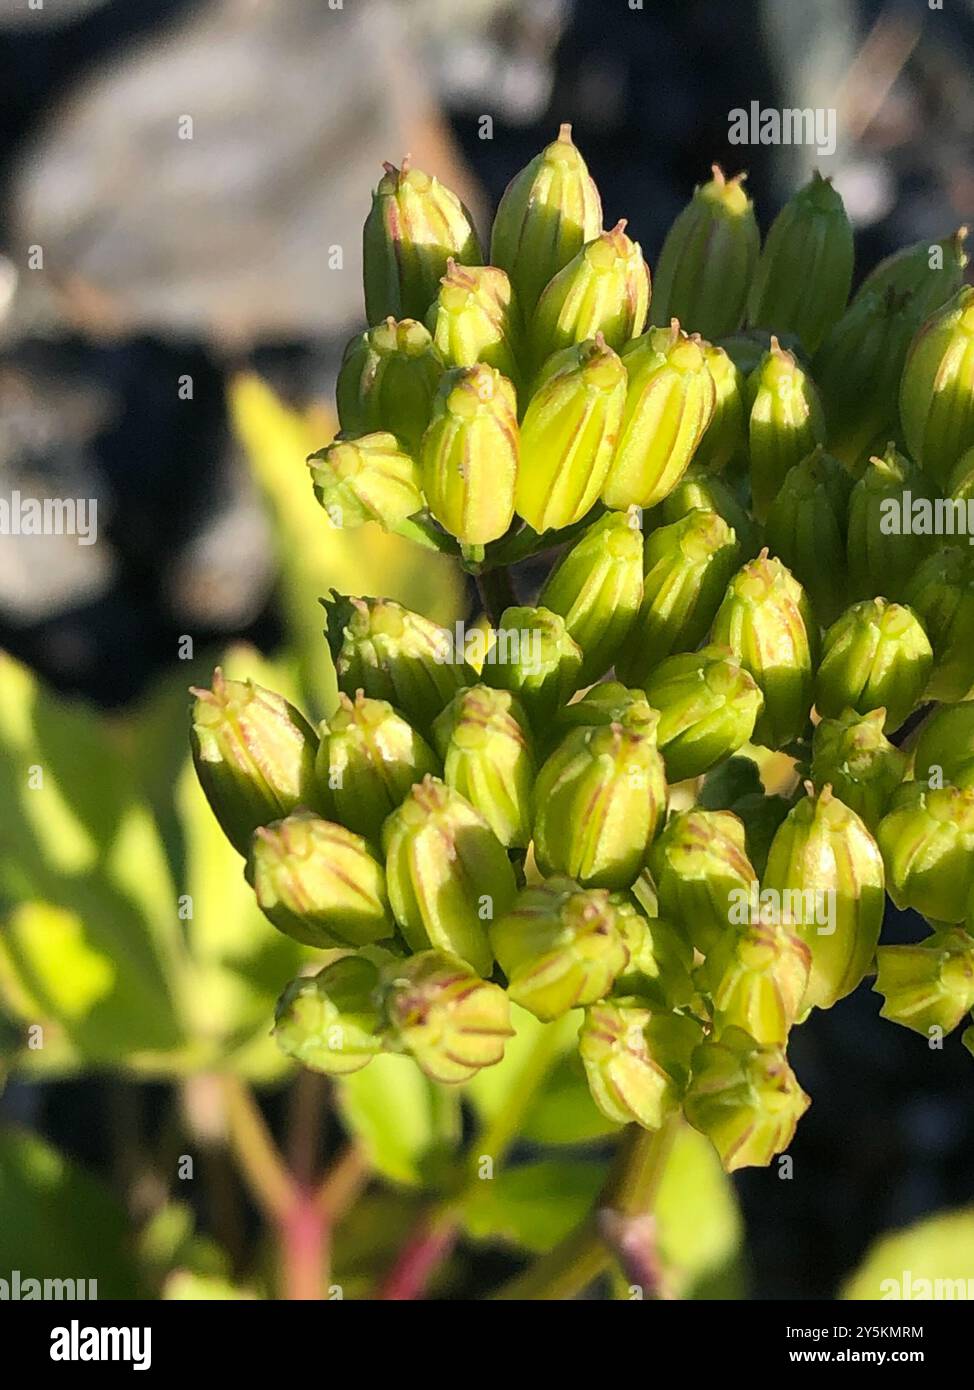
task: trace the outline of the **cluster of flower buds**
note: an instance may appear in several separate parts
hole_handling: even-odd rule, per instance
[[[884,261],[851,299],[853,236],[838,192],[818,174],[782,209],[763,242],[743,180],[715,169],[667,234],[653,277],[624,220],[604,231],[599,194],[566,125],[503,194],[490,237],[490,265],[460,199],[405,160],[381,179],[364,231],[366,329],[347,347],[337,386],[340,435],[309,460],[314,494],[336,526],[378,525],[452,556],[478,580],[492,626],[454,634],[390,599],[332,594],[323,600],[339,705],[318,729],[278,694],[222,677],[194,695],[192,744],[201,784],[271,924],[331,958],[284,989],[274,1030],[283,1049],[304,1065],[341,1076],[387,1051],[409,1054],[432,1081],[459,1084],[502,1058],[517,1005],[546,1024],[576,1010],[579,1053],[594,1101],[610,1121],[655,1129],[677,1111],[711,1139],[727,1168],[767,1163],[787,1146],[809,1101],[786,1060],[789,1032],[815,1008],[830,1008],[875,972],[885,1017],[922,1032],[958,1028],[974,1006],[974,697],[974,533],[956,524],[974,500],[974,289],[963,287],[964,233]],[[879,946],[887,887],[893,902],[928,917],[931,934],[915,946]],[[510,565],[559,548],[532,605],[511,597]],[[767,796],[757,769],[791,767],[791,781]],[[928,715],[912,741],[913,715],[933,700],[951,701]]]

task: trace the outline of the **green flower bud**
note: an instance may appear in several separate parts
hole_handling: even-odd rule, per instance
[[[665,808],[667,792],[663,764],[656,745],[655,727],[640,719],[635,728],[627,727],[624,720],[595,728],[578,728],[569,733],[544,764],[538,776],[535,791],[534,851],[541,872],[567,874],[587,887],[626,888],[633,883],[643,865]]]
[[[489,928],[492,946],[508,982],[509,997],[543,1021],[552,1020],[578,1006],[592,1003],[604,997],[628,962],[628,952],[616,923],[616,914],[605,891],[583,890],[569,878],[558,876],[522,890],[512,908]]]
[[[383,832],[390,903],[410,948],[417,953],[430,947],[466,961],[480,976],[489,975],[493,960],[485,924],[508,910],[516,891],[513,870],[504,849],[486,822],[463,795],[430,776],[414,786],[401,807],[388,818]]]
[[[694,462],[697,467],[710,473],[718,473],[730,464],[743,458],[746,452],[747,434],[744,400],[745,383],[743,374],[725,349],[717,345],[705,343],[703,349],[705,361],[715,386],[715,402],[713,414],[694,455]]]
[[[445,784],[461,793],[483,817],[504,847],[527,847],[531,837],[532,804],[535,764],[531,735],[525,713],[512,693],[478,684],[457,694],[433,725],[434,742],[443,760]]]
[[[915,749],[913,777],[918,781],[933,786],[947,782],[960,787],[974,786],[974,701],[938,707],[921,726]]]
[[[503,1057],[506,1040],[513,1035],[508,998],[503,989],[478,977],[465,963],[440,952],[424,951],[407,959],[390,963],[385,973],[384,1010],[394,1039],[409,1053],[432,1081],[447,1084],[465,1083],[481,1069],[499,1063]]]
[[[897,908],[912,908],[934,922],[955,923],[963,921],[974,876],[974,790],[947,785],[933,789],[920,782],[904,782],[892,798],[889,810],[878,827],[877,838],[885,862],[889,894]]]
[[[444,364],[427,328],[410,318],[398,322],[391,316],[367,331],[352,338],[346,348],[336,387],[336,398],[341,430],[351,437],[377,432],[388,432],[396,436],[405,450],[415,455],[430,418],[434,396],[444,369]]]
[[[900,415],[908,447],[926,474],[938,484],[944,487],[952,469],[974,436],[974,287],[966,286],[923,324],[910,345],[900,387]]]
[[[379,973],[375,963],[361,956],[347,956],[331,964],[314,976],[299,976],[288,985],[276,1005],[274,1035],[284,1053],[310,1069],[332,1075],[346,1075],[360,1070],[383,1049],[383,1023],[378,1004]]]
[[[781,210],[768,232],[750,290],[748,315],[751,325],[796,333],[808,353],[814,352],[846,306],[852,280],[854,257],[853,232],[840,195],[816,170],[811,179]]]
[[[759,912],[736,932],[723,935],[707,958],[704,969],[715,1011],[715,1035],[719,1036],[729,1027],[742,1029],[758,1043],[767,1046],[784,1045],[791,1028],[800,1016],[811,969],[811,951],[800,937],[777,922],[762,922]]]
[[[799,1084],[781,1047],[761,1046],[739,1028],[728,1028],[718,1041],[708,1040],[697,1047],[692,1058],[692,1080],[683,1105],[688,1122],[710,1139],[717,1150],[727,1173],[748,1166],[768,1166],[774,1156],[788,1148],[798,1123],[811,1102]]]
[[[804,733],[812,701],[812,672],[818,637],[817,628],[803,589],[783,564],[769,557],[766,550],[736,573],[712,625],[711,641],[731,647],[742,667],[750,673],[764,695],[764,709],[754,728],[754,742],[778,749]]]
[[[597,501],[612,459],[626,398],[626,370],[620,358],[600,336],[549,357],[540,375],[521,424],[521,453],[527,464],[518,473],[515,501],[517,513],[538,533],[569,526],[583,518]]]
[[[643,330],[649,305],[650,275],[639,245],[626,236],[624,218],[610,231],[598,233],[547,285],[529,323],[528,356],[535,371],[553,354],[602,334],[607,344],[617,351]]]
[[[695,648],[707,633],[740,557],[735,532],[714,512],[693,510],[678,522],[657,529],[645,541],[644,599],[628,637],[615,661],[616,674],[631,685],[643,685],[659,662],[673,653]]]
[[[769,890],[775,895],[780,917],[810,948],[812,959],[811,973],[803,1007],[828,1007],[855,989],[871,967],[884,913],[884,870],[879,848],[863,821],[825,786],[817,795],[811,790],[789,813],[773,839],[763,880],[762,901]]]
[[[812,745],[811,779],[818,790],[830,784],[836,797],[858,815],[874,834],[888,807],[891,797],[904,779],[909,761],[907,755],[887,740],[883,731],[886,718],[886,710],[880,707],[861,715],[848,708],[835,718],[823,718],[816,728]]]
[[[629,383],[617,447],[601,494],[608,507],[623,509],[633,504],[650,508],[672,491],[686,470],[712,418],[717,393],[700,338],[689,338],[674,319],[668,328],[654,328],[628,345],[622,356]]]
[[[657,727],[658,713],[650,707],[643,690],[626,688],[621,682],[609,681],[594,685],[579,699],[559,710],[556,716],[561,727],[598,726],[619,722],[630,728],[637,729],[645,725],[650,732]]]
[[[386,432],[376,432],[353,439],[340,438],[309,457],[315,496],[336,527],[354,528],[372,520],[389,530],[424,507],[418,468],[411,456],[401,451],[394,435]]]
[[[676,487],[652,514],[653,521],[659,518],[658,525],[673,524],[695,509],[717,512],[732,529],[741,548],[742,559],[752,558],[757,555],[761,545],[761,531],[739,499],[732,486],[722,478],[702,471],[695,461]]]
[[[781,348],[776,337],[772,336],[770,349],[748,380],[750,473],[754,513],[764,522],[789,470],[825,440],[825,421],[815,384],[798,363],[795,355]]]
[[[238,852],[246,856],[253,830],[293,811],[299,804],[322,809],[322,796],[315,779],[316,734],[298,710],[279,695],[251,682],[228,681],[218,667],[213,674],[213,690],[190,688],[195,698],[191,710],[191,746],[197,777],[221,829]]]
[[[316,768],[320,784],[329,788],[338,821],[377,845],[385,819],[400,805],[414,783],[441,770],[438,761],[426,742],[386,700],[366,698],[360,690],[353,703],[344,693],[339,696],[339,710],[328,723],[322,725]]]
[[[412,167],[408,154],[399,169],[388,163],[372,199],[372,205],[363,231],[363,262],[366,314],[369,324],[375,324],[388,317],[422,319],[436,297],[439,282],[451,257],[462,264],[481,265],[483,258],[469,214],[457,196],[432,177]]]
[[[693,949],[688,937],[672,923],[662,918],[646,916],[629,893],[616,893],[609,897],[616,914],[617,925],[629,953],[629,963],[625,973],[618,977],[613,988],[614,997],[635,997],[649,1002],[654,1008],[667,1010],[687,1005],[697,992],[692,976]]]
[[[538,604],[563,617],[568,631],[584,655],[578,684],[587,685],[606,673],[631,628],[643,596],[643,539],[637,512],[610,513],[591,526],[562,559],[542,588]]]
[[[490,263],[505,268],[517,293],[525,321],[529,320],[544,288],[602,229],[602,208],[598,192],[581,155],[571,140],[571,125],[562,124],[557,140],[550,144],[512,179],[501,199],[492,228]]]
[[[877,950],[877,978],[873,989],[885,998],[881,1016],[927,1036],[936,1027],[947,1033],[953,1031],[974,1006],[974,939],[963,928],[953,927],[935,931],[917,944],[882,947]]]
[[[512,520],[519,451],[516,396],[512,384],[491,366],[479,364],[449,371],[444,376],[434,402],[432,420],[423,437],[420,453],[423,486],[431,513],[447,531],[466,544],[482,545],[505,534]]]
[[[502,614],[493,645],[487,653],[482,672],[482,681],[496,689],[507,690],[518,697],[535,731],[539,734],[547,728],[559,708],[567,702],[578,687],[583,659],[581,651],[568,632],[564,619],[544,608],[510,607]]]
[[[882,260],[865,278],[855,296],[853,303],[871,295],[886,293],[891,288],[897,295],[911,295],[911,309],[921,323],[948,301],[961,288],[968,259],[964,249],[969,229],[963,225],[950,237],[932,244],[927,239],[901,249]],[[931,256],[935,246],[939,251],[939,257]]]
[[[847,602],[848,586],[845,561],[847,513],[852,480],[839,463],[818,446],[812,453],[789,470],[768,512],[764,535],[769,549],[782,560],[804,587],[817,618],[824,624],[834,621]]]
[[[824,638],[823,655],[815,680],[815,703],[820,716],[835,718],[848,707],[863,715],[881,707],[886,709],[886,730],[898,729],[922,697],[933,663],[933,651],[920,623],[911,609],[876,598],[852,605],[829,628]]]
[[[729,648],[707,646],[695,652],[674,655],[659,664],[647,679],[646,692],[650,704],[660,712],[657,737],[670,784],[699,776],[731,755],[750,739],[764,703],[762,694],[750,674],[742,668]]]
[[[917,615],[929,638],[934,654],[933,672],[925,693],[928,699],[944,701],[963,701],[974,688],[974,559],[965,548],[946,547],[933,553],[918,568],[906,591],[906,599]]]
[[[672,815],[650,854],[650,867],[658,894],[661,912],[679,924],[700,952],[707,954],[722,938],[733,932],[733,923],[747,920],[743,914],[758,879],[746,853],[744,827],[738,817],[727,811],[693,810]]]
[[[517,361],[520,348],[518,328],[518,312],[509,279],[503,270],[495,266],[461,266],[451,259],[440,283],[439,292],[428,313],[427,322],[435,346],[448,367],[470,367],[482,362],[495,369],[504,377],[515,383],[519,377]]]
[[[357,947],[393,937],[395,929],[389,909],[384,872],[361,836],[305,810],[301,810],[254,832],[245,874],[254,890],[259,907],[277,929],[303,944],[325,949],[343,946]]]
[[[736,331],[742,321],[750,285],[759,257],[760,237],[752,206],[743,188],[744,174],[727,180],[718,165],[712,166],[713,179],[695,189],[692,201],[678,216],[666,236],[656,269],[651,321],[660,326],[677,317],[686,328],[711,340]]]
[[[451,636],[446,630],[392,600],[344,596],[333,591],[333,597],[321,600],[327,615],[327,638],[335,666],[340,691],[352,696],[360,689],[369,697],[388,700],[425,734],[435,717],[459,688],[476,680],[473,673],[453,647]]]
[[[657,1130],[679,1104],[689,1080],[691,1055],[701,1039],[701,1026],[695,1019],[671,1013],[656,1013],[632,1004],[600,1002],[587,1009],[579,1035],[579,1052],[584,1065],[589,1088],[597,1107],[609,1120],[619,1124],[637,1123],[647,1130]]]
[[[854,598],[870,598],[880,593],[895,601],[902,601],[913,577],[930,550],[929,536],[914,531],[912,521],[914,500],[929,503],[932,496],[928,482],[919,471],[891,442],[882,456],[870,458],[849,499],[847,538],[847,560],[850,591]],[[910,532],[904,526],[906,518],[910,519]]]
[[[764,329],[750,328],[722,337],[718,345],[726,352],[740,372],[744,381],[744,395],[746,403],[746,382],[770,350],[772,334]],[[787,333],[776,334],[780,346],[800,357],[803,352],[800,342],[796,337]]]
[[[946,494],[949,498],[969,502],[974,496],[974,446],[964,452],[957,461],[951,471],[947,481]]]

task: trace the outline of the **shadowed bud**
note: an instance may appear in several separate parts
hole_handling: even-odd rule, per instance
[[[865,278],[855,296],[854,303],[866,297],[891,289],[899,295],[911,295],[911,308],[921,323],[954,296],[963,284],[963,273],[969,258],[964,250],[969,228],[961,226],[952,236],[932,244],[926,239],[899,250],[878,263]],[[939,257],[931,257],[934,247],[939,248]]]
[[[741,551],[741,560],[755,557],[761,546],[761,528],[755,523],[730,484],[718,476],[705,472],[699,467],[696,456],[690,468],[676,487],[650,516],[653,524],[664,525],[675,523],[695,509],[716,512],[734,532]],[[647,526],[647,533],[654,528]]]
[[[384,175],[377,186],[363,232],[363,265],[367,322],[374,324],[389,316],[422,320],[437,294],[439,280],[446,271],[449,258],[463,264],[478,265],[484,260],[468,213],[458,197],[434,178],[413,167],[407,154],[399,170],[387,162]]]
[[[895,601],[903,601],[913,576],[931,548],[930,536],[913,530],[914,502],[929,503],[932,496],[929,483],[916,467],[889,442],[883,455],[871,457],[850,495],[846,546],[849,582],[849,590],[853,598],[870,598],[880,593]]]
[[[753,678],[742,668],[729,648],[707,646],[695,652],[678,654],[664,660],[649,676],[646,686],[647,699],[660,714],[657,737],[670,784],[699,776],[731,755],[750,739],[763,705],[763,697]]]
[[[974,445],[962,454],[953,467],[948,478],[946,489],[946,496],[956,501],[967,503],[974,498]]]
[[[658,713],[651,708],[642,689],[628,689],[617,680],[596,684],[578,700],[560,709],[557,716],[559,725],[573,728],[599,726],[619,722],[628,728],[637,730],[644,726],[650,733],[657,727]]]
[[[926,1036],[933,1027],[948,1033],[958,1026],[974,1005],[974,939],[961,927],[936,930],[924,940],[916,944],[880,947],[877,952],[877,977],[873,990],[885,997],[880,1015]]]
[[[304,944],[324,949],[342,946],[361,946],[392,937],[395,929],[389,909],[384,872],[361,835],[301,809],[283,819],[255,830],[245,873],[263,913],[283,933]]]
[[[775,1155],[788,1149],[798,1122],[811,1103],[792,1072],[782,1048],[762,1046],[738,1028],[728,1028],[718,1041],[703,1042],[692,1056],[692,1080],[683,1106],[688,1122],[705,1135],[715,1147],[727,1172],[750,1166],[768,1166]]]
[[[933,662],[932,648],[919,621],[910,609],[878,598],[852,605],[825,633],[822,657],[815,680],[815,703],[820,716],[835,718],[848,707],[863,715],[881,707],[886,709],[886,730],[897,730],[918,703],[927,684]]]
[[[653,847],[649,861],[659,898],[660,911],[681,926],[698,950],[706,954],[742,920],[741,904],[745,909],[758,879],[746,854],[744,826],[737,816],[728,811],[693,810],[673,815]]]
[[[744,400],[745,382],[744,375],[724,347],[704,342],[703,349],[705,361],[715,386],[714,412],[693,457],[695,466],[712,473],[718,473],[730,464],[743,458],[746,452],[747,434]]]
[[[880,932],[884,908],[884,866],[878,845],[861,819],[833,795],[828,785],[817,794],[809,787],[809,794],[795,805],[777,831],[768,856],[761,895],[771,889],[783,920],[810,948],[813,964],[803,1006],[827,1008],[856,988],[870,968]]]
[[[874,835],[893,794],[903,781],[908,765],[908,756],[887,740],[883,731],[887,712],[881,707],[862,715],[848,708],[835,718],[823,718],[816,728],[812,743],[811,779],[818,790],[830,784],[838,799],[857,814]]]
[[[450,259],[438,293],[426,319],[435,345],[447,367],[468,367],[480,363],[488,364],[514,383],[518,380],[518,356],[520,349],[517,308],[510,282],[505,272],[496,266],[462,266]]]
[[[785,564],[804,587],[817,618],[824,625],[834,621],[848,600],[848,582],[846,572],[846,537],[848,504],[853,481],[840,464],[819,446],[808,456],[789,470],[768,512],[764,535],[769,549]]]
[[[773,335],[770,349],[748,380],[747,389],[751,489],[755,516],[764,522],[789,470],[825,440],[825,421],[815,384],[800,366],[794,354],[781,348]]]
[[[900,388],[900,414],[907,445],[927,475],[943,488],[953,468],[974,437],[974,287],[965,286],[920,328],[909,348]]]
[[[591,526],[562,559],[543,586],[538,604],[563,617],[568,631],[584,653],[579,685],[588,685],[607,671],[632,625],[643,597],[643,539],[637,514],[610,513]]]
[[[279,695],[251,682],[227,681],[219,667],[214,673],[212,691],[193,687],[191,742],[193,759],[199,783],[225,835],[242,856],[247,853],[253,831],[303,805],[322,808],[322,798],[315,779],[316,734],[298,710]]]
[[[405,960],[390,963],[385,972],[383,1002],[392,1035],[432,1081],[452,1085],[467,1081],[480,1069],[502,1061],[506,1040],[513,1035],[508,997],[499,986],[481,979],[461,961],[435,951],[424,951]]]
[[[781,347],[799,355],[802,353],[801,345],[795,336],[785,333],[773,335],[765,329],[750,328],[722,337],[718,345],[727,353],[741,374],[744,380],[744,396],[746,405],[746,383],[770,349],[772,336],[776,336]]]
[[[616,674],[632,686],[644,684],[655,667],[670,654],[695,648],[706,634],[719,607],[729,581],[741,558],[735,533],[716,512],[693,510],[680,520],[651,533],[645,544],[643,601],[630,633],[615,660]]]
[[[379,1007],[379,971],[373,962],[361,956],[347,956],[326,967],[315,976],[299,976],[288,985],[276,1005],[274,1035],[283,1052],[308,1068],[331,1075],[345,1075],[358,1071],[383,1049],[383,1022]]]
[[[459,693],[433,724],[433,738],[444,764],[444,782],[462,794],[483,817],[504,847],[527,847],[531,837],[532,801],[535,767],[532,739],[526,715],[512,693],[478,684]]]
[[[392,317],[350,340],[346,348],[336,387],[336,398],[341,430],[349,436],[385,431],[394,434],[408,453],[415,454],[430,418],[434,395],[444,370],[444,363],[423,323],[408,318],[398,322]]]
[[[974,790],[947,785],[933,789],[918,781],[904,782],[891,799],[890,809],[878,827],[877,838],[885,864],[889,894],[897,908],[914,908],[929,920],[947,923],[963,922],[974,877]]]
[[[445,374],[435,397],[431,422],[422,439],[420,458],[423,486],[431,513],[448,532],[467,544],[483,545],[505,534],[513,517],[515,481],[518,469],[519,443],[514,389],[509,380],[485,364],[451,370]]]
[[[425,777],[386,822],[383,833],[389,896],[395,916],[411,949],[418,952],[432,947],[466,961],[480,976],[490,974],[493,958],[487,936],[487,923],[507,910],[515,895],[515,877],[506,853],[487,823],[462,795],[434,777]]]
[[[711,340],[733,332],[741,325],[751,281],[758,261],[760,237],[752,205],[743,188],[744,174],[727,180],[719,167],[714,165],[712,180],[696,188],[691,203],[680,213],[667,234],[656,268],[651,321],[659,326],[676,316],[687,329]]]
[[[800,937],[780,924],[760,921],[760,911],[757,920],[750,920],[735,932],[725,935],[708,955],[704,970],[715,1009],[715,1032],[718,1036],[729,1027],[740,1028],[762,1046],[783,1045],[791,1028],[800,1016],[811,969],[811,953]]]
[[[634,997],[658,1009],[667,1010],[688,1005],[697,991],[692,977],[693,949],[688,936],[670,921],[657,917],[648,917],[637,904],[630,893],[616,893],[609,897],[616,914],[617,925],[629,953],[629,963],[624,973],[618,977],[613,988],[614,997]]]
[[[689,1080],[691,1055],[701,1039],[701,1026],[695,1019],[672,1013],[656,1013],[632,1003],[601,1002],[587,1009],[579,1035],[579,1050],[594,1103],[609,1120],[619,1124],[637,1123],[647,1130],[658,1130],[667,1116],[678,1107]]]
[[[438,761],[426,742],[387,701],[367,698],[359,690],[353,703],[345,694],[339,695],[340,709],[322,729],[317,761],[317,774],[321,784],[329,788],[338,820],[350,829],[378,844],[384,820],[402,803],[411,786],[427,774],[440,772]]]
[[[394,434],[378,431],[355,439],[340,439],[308,457],[316,499],[337,526],[351,528],[374,520],[387,529],[391,529],[424,507],[419,471],[413,457],[401,451]]]
[[[918,782],[933,783],[940,781],[963,787],[974,786],[974,702],[963,702],[957,704],[941,706],[922,724],[915,750],[913,775]]]
[[[906,590],[906,600],[917,615],[927,635],[934,653],[933,671],[925,693],[927,699],[953,702],[965,700],[974,687],[974,559],[964,547],[947,547],[932,553],[918,568]]]
[[[796,333],[807,352],[813,353],[845,308],[852,281],[854,257],[853,232],[840,195],[816,170],[809,182],[787,203],[775,219],[765,241],[750,290],[748,319],[751,325]]]
[[[506,269],[517,294],[525,321],[530,319],[540,295],[550,280],[578,254],[584,244],[598,235],[602,227],[602,210],[598,191],[581,156],[571,139],[571,125],[563,124],[558,137],[513,178],[502,196],[492,227],[490,262]]]
[[[491,944],[507,979],[509,997],[543,1021],[555,1019],[577,1006],[593,1003],[606,995],[628,962],[628,952],[616,924],[616,914],[605,891],[583,890],[569,878],[557,876],[522,891],[511,909],[490,927]]]
[[[621,360],[600,336],[551,356],[544,365],[521,424],[521,451],[526,463],[517,476],[516,511],[537,532],[563,528],[584,518],[598,499],[615,447],[626,396],[626,370]]]
[[[542,735],[560,707],[568,701],[579,685],[582,662],[581,650],[571,637],[562,617],[544,608],[510,607],[502,615],[493,645],[488,652],[482,672],[483,681],[494,688],[507,690],[517,696],[538,736]]]

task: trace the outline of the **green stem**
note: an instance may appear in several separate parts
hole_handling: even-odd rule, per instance
[[[456,540],[438,528],[430,518],[421,512],[411,517],[405,519],[392,529],[393,533],[401,536],[427,549],[455,557],[461,554]]]
[[[598,504],[579,521],[561,530],[538,533],[526,525],[518,532],[497,542],[494,548],[487,547],[483,568],[488,573],[497,568],[510,566],[554,548],[570,543],[591,526],[605,510]]]

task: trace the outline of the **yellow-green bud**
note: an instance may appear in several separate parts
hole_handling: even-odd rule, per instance
[[[526,715],[516,698],[509,691],[493,689],[483,684],[460,691],[433,724],[433,739],[443,760],[445,783],[462,794],[483,817],[504,847],[527,847],[531,837],[533,793],[535,762],[532,738]]]
[[[927,699],[946,701],[963,701],[974,688],[974,559],[965,547],[945,547],[932,554],[919,566],[906,590],[906,600],[916,613],[928,636],[934,653],[933,672],[925,693]]]
[[[424,507],[419,471],[413,458],[401,450],[394,434],[377,431],[354,439],[340,438],[309,457],[315,496],[335,526],[351,529],[372,520],[389,530]]]
[[[540,738],[558,711],[578,688],[583,658],[581,650],[569,634],[564,619],[545,608],[511,607],[503,613],[495,635],[495,641],[487,653],[482,672],[483,681],[494,688],[509,691],[517,696],[528,716],[534,730]]]
[[[769,509],[764,534],[769,550],[786,565],[804,587],[817,618],[823,625],[834,621],[848,600],[848,582],[846,572],[846,536],[849,495],[852,488],[852,479],[838,462],[818,446],[811,454],[790,469]]]
[[[691,1055],[701,1039],[701,1026],[695,1019],[673,1013],[656,1013],[632,1003],[605,1001],[588,1008],[579,1035],[579,1048],[593,1100],[607,1119],[619,1124],[636,1123],[649,1130],[657,1130],[679,1104],[689,1079]]]
[[[964,1017],[974,1006],[974,939],[962,927],[952,927],[935,931],[917,944],[882,947],[877,950],[877,976],[874,989],[885,998],[880,1015],[926,1036],[935,1028],[947,1034],[961,1023]]]
[[[815,703],[820,716],[835,718],[848,707],[861,714],[883,707],[886,711],[886,730],[898,729],[919,701],[926,686],[933,663],[933,652],[924,630],[911,609],[876,598],[852,605],[827,631],[815,683]]]
[[[696,455],[693,463],[676,487],[651,514],[650,521],[659,526],[675,523],[694,509],[717,512],[734,532],[741,551],[741,560],[755,557],[761,546],[761,529],[742,504],[731,484],[722,478],[700,469]],[[654,528],[647,524],[647,533]]]
[[[941,307],[961,288],[968,259],[965,248],[969,228],[961,226],[952,236],[931,244],[928,238],[896,251],[878,263],[863,281],[852,302],[873,294],[884,293],[890,289],[901,295],[911,295],[911,308],[921,323]]]
[[[751,489],[755,515],[763,523],[790,469],[826,439],[825,420],[815,385],[808,374],[800,367],[794,354],[780,347],[778,339],[772,336],[770,349],[747,381]]]
[[[915,750],[913,775],[917,781],[933,786],[947,782],[961,787],[974,786],[974,701],[940,706],[934,711],[921,727]]]
[[[666,1010],[686,1006],[697,991],[692,976],[693,948],[687,935],[671,922],[663,918],[647,916],[630,893],[611,894],[610,901],[616,913],[617,924],[629,953],[629,963],[625,973],[617,978],[613,990],[615,997],[632,996],[649,1002],[654,1008]]]
[[[508,997],[499,986],[479,978],[464,962],[436,951],[425,951],[401,961],[390,962],[384,971],[383,1006],[393,1039],[412,1056],[429,1079],[442,1084],[457,1084],[468,1081],[478,1070],[502,1061],[506,1040],[513,1035]]]
[[[934,922],[955,923],[964,920],[974,875],[974,790],[947,785],[931,788],[920,782],[904,782],[893,796],[889,810],[878,827],[877,838],[885,862],[889,894],[897,908],[912,908]]]
[[[803,940],[780,923],[761,921],[759,908],[755,918],[718,941],[705,963],[704,972],[712,997],[715,1014],[715,1035],[719,1036],[728,1027],[740,1027],[757,1042],[764,1045],[784,1045],[791,1028],[800,1016],[811,969],[811,952]]]
[[[747,671],[743,669],[728,647],[705,646],[696,652],[673,655],[659,664],[646,681],[646,696],[652,706],[660,712],[657,737],[670,784],[699,776],[731,755],[750,739],[764,703],[760,689]]]
[[[731,812],[693,809],[672,816],[651,851],[650,866],[663,915],[676,921],[700,952],[707,954],[743,920],[758,878],[746,853],[744,824]]]
[[[881,707],[862,715],[848,708],[835,718],[823,718],[816,727],[812,745],[811,779],[818,790],[829,784],[840,801],[855,811],[874,835],[893,795],[903,781],[909,761],[907,755],[887,740],[883,732],[887,712]]]
[[[714,412],[694,455],[694,465],[711,473],[718,473],[730,464],[744,457],[747,444],[746,417],[744,403],[745,382],[743,373],[725,349],[718,345],[704,343],[703,348],[705,361],[715,386]]]
[[[518,356],[520,349],[517,307],[509,279],[504,270],[494,266],[461,266],[451,259],[427,318],[434,345],[448,367],[467,367],[484,362],[514,383],[519,379]]]
[[[342,431],[352,437],[373,432],[389,432],[396,436],[405,450],[415,455],[431,414],[433,399],[445,366],[427,328],[412,319],[397,320],[390,318],[352,339],[346,348],[336,387],[336,402]]]
[[[946,486],[950,472],[974,436],[974,287],[965,286],[920,328],[909,349],[900,386],[900,415],[908,447],[927,475],[940,486]]]
[[[847,537],[848,593],[853,598],[871,598],[878,594],[901,603],[916,572],[931,548],[930,536],[913,528],[916,504],[929,507],[933,501],[930,484],[916,467],[889,442],[883,456],[872,456],[852,490],[849,501]]]
[[[358,1071],[383,1049],[383,1023],[379,1003],[379,970],[373,962],[361,956],[347,956],[331,964],[314,976],[299,976],[288,985],[276,1005],[274,1035],[284,1053],[313,1070],[338,1076]]]
[[[444,375],[434,401],[432,417],[421,443],[420,458],[423,486],[431,514],[447,531],[466,544],[483,545],[505,534],[513,517],[515,484],[518,470],[519,446],[516,397],[512,383],[490,366],[483,364],[453,369]]]

